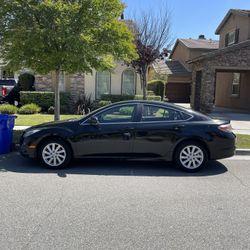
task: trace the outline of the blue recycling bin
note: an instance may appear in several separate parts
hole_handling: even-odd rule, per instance
[[[13,135],[13,129],[15,124],[15,120],[16,116],[3,114],[0,114],[0,154],[5,154],[10,152],[11,151]]]

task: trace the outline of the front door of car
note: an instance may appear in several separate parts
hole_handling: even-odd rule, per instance
[[[80,130],[81,130],[77,139],[78,143],[78,156],[124,156],[132,154],[133,149],[135,121],[137,112],[137,104],[124,104],[122,105],[118,105],[114,107],[106,109],[98,113],[91,117],[80,126]]]
[[[171,149],[173,145],[177,139],[180,132],[181,132],[182,122],[181,113],[173,109],[168,108],[156,105],[157,104],[143,104],[141,107],[141,115],[140,122],[138,122],[135,133],[134,152],[136,154],[143,156],[143,155],[153,157],[162,157],[166,156]]]

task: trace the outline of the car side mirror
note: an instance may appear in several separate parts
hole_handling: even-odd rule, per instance
[[[99,121],[97,117],[96,116],[92,116],[89,121],[89,124],[94,126],[98,126],[99,125]]]

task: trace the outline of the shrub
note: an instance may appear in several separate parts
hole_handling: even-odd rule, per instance
[[[111,101],[113,103],[123,101],[129,100],[133,100],[134,98],[134,96],[132,95],[102,95],[101,101],[102,100],[107,101]]]
[[[54,92],[50,92],[32,91],[21,91],[20,93],[21,105],[29,104],[32,103],[36,104],[41,108],[43,112],[47,112],[49,107],[54,106]],[[68,113],[72,113],[73,111],[72,99],[70,93],[66,92],[61,92],[60,95],[60,104],[61,112],[66,114]]]
[[[98,108],[104,107],[113,103],[110,101],[101,100],[99,101],[95,100],[97,101],[94,101],[93,106],[93,110],[100,109]]]
[[[15,114],[17,112],[18,108],[16,106],[8,104],[3,104],[1,105],[0,106],[0,113],[3,114]]]
[[[41,110],[41,108],[37,105],[33,103],[29,104],[27,104],[21,107],[18,111],[19,114],[35,114],[40,112]]]
[[[147,95],[147,100],[156,101],[161,101],[161,96],[157,96],[153,95],[154,96],[149,95],[148,97]],[[137,100],[143,100],[143,95],[136,95],[134,99]]]
[[[94,101],[92,99],[91,93],[90,95],[80,94],[78,97],[78,99],[76,103],[75,101],[74,108],[74,112],[78,114],[78,115],[87,114],[93,110],[94,108]]]
[[[34,91],[34,86],[35,78],[32,74],[28,73],[24,73],[19,76],[18,81],[19,87],[20,87],[22,91]]]
[[[147,88],[149,91],[153,91],[154,95],[159,96],[161,96],[162,101],[163,99],[165,94],[164,93],[164,85],[165,87],[164,81],[160,80],[153,80],[149,82],[148,83]]]

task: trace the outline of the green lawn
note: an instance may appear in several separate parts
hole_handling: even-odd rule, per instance
[[[237,148],[248,149],[250,149],[250,135],[238,134],[237,135]]]
[[[17,120],[16,118],[15,125],[18,126],[31,126],[38,125],[43,123],[50,122],[54,120],[54,115],[46,114],[35,114],[33,115],[17,115]],[[60,119],[62,120],[74,118],[79,118],[82,116],[76,115],[61,115]]]

